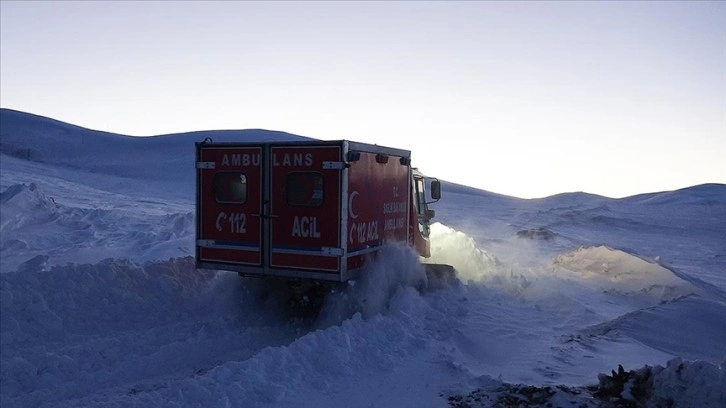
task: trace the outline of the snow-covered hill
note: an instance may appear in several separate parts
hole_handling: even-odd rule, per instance
[[[194,183],[194,143],[209,138],[218,142],[256,140],[299,140],[308,138],[283,132],[263,130],[228,130],[202,131],[151,137],[134,137],[90,130],[50,119],[8,109],[0,109],[0,153],[40,166],[58,167],[62,170],[42,170],[63,178],[67,173],[71,182],[91,176],[82,183],[102,189],[132,194],[140,192],[142,196],[153,194],[153,189],[165,189],[164,195],[189,200],[193,199]],[[136,181],[144,179],[144,184]]]
[[[316,321],[290,317],[272,289],[258,281],[241,279],[234,273],[194,270],[193,143],[209,136],[215,140],[294,140],[300,136],[268,131],[216,131],[138,138],[93,131],[4,108],[0,112],[0,401],[2,407],[163,406],[315,407],[558,406],[615,406],[639,400],[643,406],[726,407],[726,189],[725,185],[712,184],[618,199],[573,192],[537,200],[523,200],[444,182],[444,197],[435,207],[438,223],[432,227],[433,260],[455,264],[461,283],[432,293],[419,293],[405,283],[420,271],[417,258],[405,250],[392,248],[385,258],[370,266],[368,278],[331,297]]]

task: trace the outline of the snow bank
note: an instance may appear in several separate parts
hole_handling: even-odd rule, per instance
[[[610,293],[651,297],[661,301],[699,292],[698,288],[680,278],[671,270],[653,261],[615,249],[605,246],[595,246],[593,247],[582,247],[575,251],[569,252],[558,256],[552,261],[551,270],[557,276],[583,280],[590,284],[595,285]]]
[[[236,406],[275,405],[290,400],[290,395],[304,395],[311,390],[332,392],[394,369],[403,361],[422,351],[430,335],[427,331],[432,324],[440,332],[440,318],[423,318],[430,310],[414,287],[427,278],[416,254],[408,247],[391,246],[367,266],[368,273],[345,291],[332,296],[329,303],[343,306],[337,310],[330,307],[318,326],[325,329],[313,331],[259,300],[265,286],[258,280],[240,278],[234,273],[195,270],[192,257],[140,265],[124,260],[106,260],[97,264],[70,264],[42,269],[45,259],[40,257],[22,265],[17,271],[0,275],[2,307],[0,338],[2,405],[23,406],[162,406],[170,404],[184,406],[217,406],[229,403]]]
[[[0,202],[2,210],[0,213],[0,231],[4,236],[8,236],[14,231],[22,228],[27,225],[31,225],[51,221],[57,216],[58,205],[50,198],[40,191],[36,184],[32,183],[30,185],[18,184],[11,186],[0,194]]]
[[[2,305],[0,386],[3,406],[41,407],[50,406],[268,406],[283,403],[300,407],[300,401],[290,396],[311,394],[311,398],[368,381],[369,377],[385,374],[424,349],[432,326],[440,333],[442,316],[424,318],[432,312],[412,286],[426,278],[415,254],[409,249],[393,247],[384,250],[384,256],[369,265],[370,277],[358,281],[347,295],[359,311],[322,330],[311,331],[257,302],[258,280],[242,280],[233,273],[195,271],[192,257],[142,265],[111,259],[98,264],[56,266],[45,272],[33,269],[35,262],[25,265],[18,271],[0,275]]]
[[[358,314],[346,321],[342,325],[307,334],[286,347],[267,347],[248,360],[225,363],[201,375],[166,383],[156,389],[151,389],[120,396],[110,401],[103,401],[103,406],[238,406],[242,407],[275,406],[309,406],[310,395],[319,396],[352,386],[388,372],[424,347],[425,339],[421,324],[414,321],[404,321],[388,319],[378,315],[366,321]],[[80,402],[73,402],[73,406],[97,406],[100,402],[90,399]]]
[[[700,361],[690,362],[677,358],[668,362],[665,368],[659,366],[653,367],[653,400],[656,406],[663,406],[672,401],[674,407],[688,407],[717,408],[726,406],[726,360],[718,365]]]
[[[211,281],[214,276],[213,272],[195,271],[192,257],[151,264],[143,267],[126,260],[106,260],[97,264],[75,264],[51,267],[49,271],[33,270],[31,266],[24,265],[16,272],[2,274],[2,334],[0,342],[3,346],[26,346],[64,339],[70,335],[127,330],[131,328],[152,327],[171,321],[198,309],[200,305],[186,301],[191,297],[198,297],[203,287]],[[38,263],[36,258],[30,264]]]
[[[33,270],[31,265],[25,265],[17,272],[0,274],[2,307],[0,341],[2,359],[1,380],[3,405],[10,401],[26,401],[20,406],[31,406],[33,401],[53,400],[53,393],[69,396],[89,388],[82,383],[97,384],[110,374],[96,371],[111,369],[126,371],[124,360],[136,353],[148,353],[152,350],[141,351],[147,340],[140,338],[134,351],[120,340],[129,332],[154,331],[159,327],[210,310],[199,299],[201,291],[212,282],[214,274],[207,272],[189,273],[193,268],[193,259],[189,258],[148,265],[145,269],[127,261],[108,260],[95,265],[78,265],[56,266],[47,271]],[[88,340],[73,346],[69,346],[80,337]],[[60,390],[65,384],[74,384],[64,391]]]
[[[698,361],[692,362],[685,362],[680,357],[668,361],[665,367],[658,365],[652,367],[647,365],[639,369],[626,371],[621,364],[617,370],[612,370],[611,375],[602,374],[598,376],[599,382],[597,386],[589,388],[597,399],[603,401],[606,406],[680,407],[697,407],[712,408],[723,407],[726,402],[726,374],[724,364],[718,365]]]
[[[133,384],[155,378],[186,377],[211,369],[217,362],[247,358],[265,347],[287,344],[300,334],[300,326],[255,304],[259,288],[256,282],[243,282],[236,274],[195,270],[193,258],[188,257],[139,265],[123,260],[108,260],[95,264],[55,266],[46,271],[35,269],[37,260],[24,265],[16,272],[0,274],[0,297],[2,309],[0,326],[0,405],[23,407],[59,406],[59,402],[84,397],[102,390],[119,386],[133,388]]]
[[[726,404],[726,368],[725,364],[715,365],[703,362],[686,362],[678,357],[667,362],[665,367],[658,365],[652,367],[647,365],[639,369],[627,371],[621,365],[609,375],[602,373],[598,375],[598,384],[586,387],[573,387],[561,385],[547,386],[501,383],[485,376],[479,380],[483,385],[465,395],[450,393],[447,398],[451,407],[487,408],[492,407],[563,407],[574,406],[586,408],[640,407],[645,408],[678,407],[720,408]]]
[[[128,208],[103,208],[109,205],[100,201],[110,197],[96,198],[99,204],[80,207],[67,204],[67,200],[56,200],[35,183],[11,185],[1,193],[0,222],[0,253],[2,257],[2,272],[14,271],[20,263],[40,255],[48,257],[48,264],[55,265],[70,262],[97,262],[106,258],[128,258],[134,261],[143,262],[193,254],[194,218],[193,213],[159,213],[151,203],[139,203]]]

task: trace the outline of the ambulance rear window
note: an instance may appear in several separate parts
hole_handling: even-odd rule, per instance
[[[247,202],[247,178],[244,173],[234,172],[220,172],[214,175],[214,184],[215,198],[218,203],[228,203],[241,204]]]
[[[289,206],[310,207],[319,207],[323,204],[324,192],[324,188],[323,177],[321,173],[313,172],[293,172],[288,174],[286,184],[286,190],[287,202]]]

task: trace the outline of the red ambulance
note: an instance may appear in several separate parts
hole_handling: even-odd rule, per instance
[[[344,140],[240,143],[215,143],[207,141],[196,144],[196,263],[198,268],[236,271],[244,276],[288,278],[332,282],[344,282],[359,275],[366,260],[390,242],[405,243],[416,249],[421,256],[429,257],[429,223],[434,214],[428,207],[425,177],[411,166],[411,151]],[[435,178],[429,182],[432,200],[440,199],[440,183]]]

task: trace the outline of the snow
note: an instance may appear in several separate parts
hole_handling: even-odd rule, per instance
[[[18,407],[164,406],[333,407],[507,406],[516,402],[523,406],[612,406],[637,401],[641,406],[726,407],[726,185],[711,184],[614,200],[582,193],[568,193],[537,200],[522,200],[445,182],[432,231],[432,262],[455,265],[459,283],[428,292],[415,289],[426,274],[410,249],[393,247],[369,266],[365,277],[330,295],[318,318],[312,320],[291,316],[271,286],[232,273],[194,269],[194,142],[203,140],[298,140],[299,136],[262,130],[198,132],[139,139],[89,130],[16,111],[0,110],[0,405]]]

